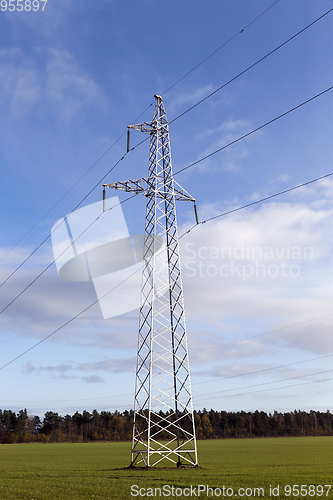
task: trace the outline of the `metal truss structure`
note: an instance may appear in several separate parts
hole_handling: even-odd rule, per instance
[[[191,386],[180,261],[176,212],[176,200],[195,201],[173,178],[168,122],[161,96],[155,96],[156,102],[152,121],[130,126],[128,128],[150,134],[150,148],[148,177],[105,185],[103,186],[144,195],[147,197],[142,279],[142,287],[138,344],[131,465],[140,467],[161,466],[197,466],[197,452]]]

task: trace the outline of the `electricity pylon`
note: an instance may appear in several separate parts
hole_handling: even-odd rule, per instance
[[[176,200],[196,201],[173,179],[168,123],[162,99],[155,95],[156,102],[152,121],[127,127],[150,135],[150,148],[148,177],[109,184],[103,186],[147,196],[145,232],[143,254],[142,286],[138,343],[131,465],[148,467],[158,465],[197,466],[197,452],[192,399],[183,292],[180,263],[176,211]]]

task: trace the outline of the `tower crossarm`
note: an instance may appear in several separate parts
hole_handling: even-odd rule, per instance
[[[125,181],[114,182],[116,183],[103,184],[104,187],[108,188],[112,188],[120,190],[127,192],[132,192],[136,194],[141,194],[146,195],[148,190],[147,179],[143,178],[138,179]]]
[[[154,127],[152,123],[153,122],[144,122],[140,124],[136,124],[127,126],[128,129],[136,130],[142,132],[149,134],[153,133]]]
[[[151,135],[159,131],[163,133],[168,133],[168,123],[167,118],[165,112],[162,119],[160,116],[158,120],[156,117],[150,122],[144,122],[140,124],[135,124],[127,126],[128,129],[136,130],[142,132],[146,133]],[[157,95],[154,96],[159,106],[162,102],[162,97]]]
[[[123,181],[102,185],[107,188],[112,188],[132,193],[145,195],[147,197],[156,197],[161,199],[165,199],[171,196],[175,196],[176,201],[190,201],[195,202],[195,199],[183,188],[175,181],[173,181],[173,187],[169,183],[165,184],[163,188],[161,188],[161,183],[164,180],[157,177],[151,178],[142,178],[133,180]],[[161,182],[155,182],[160,180]]]

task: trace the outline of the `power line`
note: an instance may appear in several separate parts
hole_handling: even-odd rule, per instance
[[[129,276],[123,280],[110,290],[101,297],[86,307],[73,317],[64,323],[59,327],[48,335],[20,354],[4,365],[0,367],[0,371],[1,370],[8,366],[18,359],[20,358],[45,341],[54,335],[76,319],[80,316],[85,312],[98,303],[100,299],[102,299],[108,295],[113,291],[120,286],[137,272],[136,270]]]
[[[283,368],[286,368],[297,365],[311,362],[328,358],[333,357],[333,353],[330,354],[321,356],[287,364],[263,369],[250,372],[248,372],[227,376],[217,377],[214,379],[206,381],[198,382],[192,385],[201,385],[201,384],[214,382],[218,380],[223,380],[235,378],[242,377],[250,375],[254,375],[266,372],[273,371]]]
[[[257,387],[279,383],[287,381],[319,375],[326,373],[332,373],[333,369],[328,370],[307,374],[299,375],[282,379],[283,380],[277,380],[244,386],[232,389],[227,389],[219,391],[215,391],[208,393],[198,395],[198,397],[204,396],[208,396],[240,390]],[[74,399],[64,400],[54,400],[47,401],[43,400],[37,401],[21,401],[21,403],[30,403],[48,402],[52,403],[59,402],[82,401],[87,401],[99,399],[110,399],[115,397],[126,396],[130,396],[130,393],[125,395],[114,395],[105,397],[85,398]],[[237,376],[231,376],[223,378],[227,379],[233,378]],[[321,381],[332,380],[330,379],[325,379]],[[11,401],[11,403],[18,403],[15,401]],[[248,374],[256,373],[258,372],[251,372]],[[191,384],[193,385],[199,385],[198,384]],[[317,381],[311,381],[314,382],[319,382]],[[289,366],[288,364],[284,366]]]
[[[253,384],[249,386],[243,386],[238,388],[221,390],[222,391],[215,391],[198,395],[197,397],[203,397],[240,390],[274,384],[284,382],[289,380],[293,380],[320,375],[327,373],[331,373],[333,369],[322,371],[285,378],[281,380],[276,380],[257,384]],[[132,394],[123,394],[119,395],[115,395],[103,397],[86,398],[72,399],[67,400],[33,401],[23,401],[24,403],[35,404],[41,402],[59,403],[60,402],[83,401],[88,401],[104,399],[109,399],[117,397],[129,396]],[[289,386],[279,387],[275,388],[278,389],[288,387],[292,387],[302,385],[306,385],[309,383],[314,383],[325,382],[333,379],[333,378],[328,378],[330,379],[325,379],[307,382],[304,384],[298,384]],[[235,378],[236,377],[259,373],[262,371],[258,371],[254,372],[250,372],[243,374],[236,375],[223,377],[225,379]],[[273,370],[285,367],[291,366],[297,363],[292,363],[287,365],[282,365],[279,367],[272,368],[267,370]],[[313,359],[321,359],[325,357],[332,356],[332,354],[330,355]],[[260,391],[251,391],[251,393],[258,392],[262,392]],[[208,383],[212,381],[206,381],[201,383]],[[195,383],[191,385],[199,385],[200,383]],[[18,403],[15,401],[10,401],[10,403]],[[298,363],[303,363],[308,361],[302,361]],[[264,391],[271,390],[269,389],[265,389]],[[249,392],[244,393],[249,395]]]
[[[333,354],[326,355],[292,363],[287,364],[265,369],[233,375],[230,376],[218,377],[212,380],[194,383],[191,385],[200,385],[204,383],[210,383],[219,380],[223,379],[223,380],[246,376],[275,370],[288,367],[306,363],[316,360],[321,360],[333,356]],[[318,372],[290,377],[281,380],[277,380],[263,383],[246,386],[234,389],[229,389],[203,394],[206,396],[229,392],[241,389],[246,389],[266,385],[283,382],[289,380],[291,380],[308,377],[325,373],[329,373],[333,371],[332,369]],[[89,401],[99,399],[108,399],[121,396],[128,396],[131,394],[123,394],[121,395],[114,395],[105,397],[89,398],[85,398],[65,400],[49,401],[50,402],[84,401]],[[29,401],[29,403],[37,403],[40,401]],[[4,365],[1,369],[8,365]],[[15,401],[10,403],[16,403]],[[46,340],[47,336],[44,340]]]
[[[273,119],[258,127],[220,148],[191,164],[177,171],[174,175],[176,175],[188,169],[221,151],[240,141],[285,116],[296,110],[333,89],[333,85],[323,91],[310,98],[296,106],[281,114]],[[267,200],[311,183],[332,175],[332,173],[326,175],[308,182],[262,199],[222,214],[220,214],[204,221],[200,222],[201,225],[208,221],[231,213]],[[128,152],[126,152],[88,193],[76,206],[73,211],[77,209],[82,203],[96,188],[115,167],[124,159]],[[0,287],[9,280],[38,249],[49,239],[50,235],[43,240],[43,241],[2,283],[1,283]],[[137,144],[133,149],[147,140],[145,139]],[[186,232],[191,232],[194,226]],[[29,284],[28,286],[20,295],[30,286]],[[0,312],[1,314],[8,306]],[[47,268],[50,267],[51,263]]]
[[[203,224],[218,217],[220,217],[227,214],[237,210],[239,210],[243,208],[246,208],[257,203],[259,203],[263,201],[265,201],[276,196],[280,195],[293,190],[311,183],[329,176],[333,175],[332,172],[331,174],[327,174],[327,175],[314,180],[308,182],[303,184],[289,189],[276,194],[263,199],[244,206],[226,213],[222,214],[219,215],[206,220],[201,222],[201,224]],[[320,94],[319,94],[308,101],[305,102],[295,108],[294,108],[288,112],[282,115],[281,115],[277,118],[257,129],[256,129],[250,133],[254,133],[256,131],[281,117],[299,107],[322,94],[322,93]],[[84,174],[77,182],[59,201],[55,206],[65,197],[68,193],[86,174]],[[201,160],[199,161],[202,161],[213,154],[224,149],[224,147],[219,150],[216,151],[210,155],[209,155]],[[91,190],[85,198],[83,198],[83,199],[78,206],[74,208],[74,210],[80,205],[92,191]],[[35,251],[49,238],[46,238],[42,243],[33,253],[35,253]],[[250,134],[247,134],[241,138],[234,142],[236,142],[241,139],[245,137]],[[110,172],[110,171],[101,179],[103,180]],[[330,88],[323,92],[324,93],[333,88],[333,87]],[[53,206],[50,210],[43,218],[54,208]],[[106,154],[108,150],[107,150],[101,158]],[[188,167],[195,165],[193,164],[187,167],[185,168],[190,168]],[[180,116],[175,119],[177,119],[183,115],[180,115]],[[94,189],[98,186],[96,185],[93,189]],[[119,137],[122,137],[125,134],[121,134],[123,135]],[[180,173],[182,170],[178,172],[175,173]],[[188,111],[192,109],[194,108],[190,108]],[[142,141],[140,144],[144,142],[146,141]],[[119,161],[123,159],[124,157],[119,160]],[[198,104],[200,104],[201,100]],[[112,145],[111,147],[108,149],[111,149]],[[199,162],[195,162],[195,164],[197,163]],[[34,227],[36,227],[37,223]],[[22,241],[23,237],[22,239],[19,241]],[[2,286],[3,282],[0,286]],[[93,304],[92,304],[93,306],[96,302]],[[209,95],[207,98],[210,97]],[[232,142],[230,145],[233,144]],[[97,162],[93,165],[94,166]],[[119,140],[121,138],[117,139]],[[88,173],[88,172],[89,171],[85,172]],[[90,170],[92,167],[89,169]],[[5,282],[7,281],[6,279]],[[110,293],[112,290],[109,292]],[[46,337],[47,338],[50,336]],[[36,344],[37,345],[40,343]],[[276,0],[278,1],[280,0]],[[275,3],[277,3],[276,1]],[[333,10],[332,8],[331,10]],[[225,147],[227,147],[226,145]],[[98,159],[97,161],[99,161]],[[183,170],[185,170],[184,168]],[[25,260],[24,262],[26,262]],[[8,277],[7,279],[9,279]],[[74,317],[73,319],[75,319]],[[68,324],[67,322],[66,324]],[[24,352],[23,354],[25,354]]]
[[[333,89],[333,86],[332,86],[315,95],[303,102],[283,113],[272,119],[260,126],[245,134],[231,142],[216,150],[203,157],[187,166],[177,171],[174,175],[176,175],[209,158],[219,152],[242,140],[247,137],[269,125],[273,123],[283,117],[298,109],[319,97],[325,94]]]
[[[333,10],[332,8],[314,21],[277,47],[260,59],[214,91],[199,101],[168,123],[170,124],[177,120],[219,91],[248,71],[293,39],[310,27],[328,14]],[[118,138],[94,163],[62,197],[51,208],[4,256],[1,257],[0,261],[6,256],[31,232],[60,202],[88,173],[108,152],[125,134],[124,131]],[[165,93],[178,83],[216,53],[218,51],[258,19],[278,2],[278,0],[268,8],[247,25],[246,25],[244,29],[239,32],[222,45],[175,83],[165,91],[162,93]],[[152,103],[136,118],[135,122],[154,104]],[[146,138],[131,149],[131,151],[149,139]],[[80,202],[79,206],[86,197]],[[110,172],[108,170],[107,176]],[[87,196],[92,192],[91,190]],[[97,183],[100,184],[101,180]],[[77,208],[76,206],[73,211]],[[45,242],[44,240],[41,245]],[[102,180],[106,177],[104,176]],[[95,186],[93,190],[97,187]]]
[[[232,389],[224,391],[217,391],[213,393],[208,393],[198,395],[195,399],[206,397],[208,395],[216,394],[224,392],[230,392],[234,390],[240,390],[257,386],[281,382],[294,379],[307,377],[324,373],[332,372],[333,370],[328,370],[326,371],[320,372],[293,377],[277,381],[268,382],[266,383],[258,384],[251,386],[243,387],[236,389]],[[274,390],[278,390],[287,388],[298,387],[305,385],[327,382],[333,380],[333,378],[324,378],[326,379],[317,380],[306,382],[299,384],[293,384],[279,387],[275,387]],[[233,394],[229,395],[232,397],[237,397],[257,393],[270,391],[272,389],[264,389],[256,391],[247,391],[243,393]],[[116,407],[119,409],[122,408],[128,409],[128,406],[117,405]],[[216,397],[213,399],[220,399],[226,396],[222,396],[220,397]],[[61,401],[55,401],[58,402],[63,402]],[[90,398],[86,400],[90,400]],[[92,399],[96,398],[91,398]]]
[[[325,318],[329,317],[333,315],[333,313],[329,313],[329,314],[314,318],[300,322],[289,325],[261,333],[233,341],[227,342],[228,343],[218,344],[214,346],[205,349],[201,349],[194,351],[190,351],[191,355],[199,352],[203,352],[227,346],[246,341],[263,336],[264,336],[284,330],[305,324]],[[313,360],[322,359],[322,357],[318,358],[313,358]],[[333,355],[327,355],[332,357]]]
[[[223,216],[227,214],[232,213],[241,209],[242,208],[248,208],[248,207],[268,200],[278,196],[305,186],[326,178],[327,178],[333,175],[333,172],[323,176],[293,187],[275,194],[248,204],[242,207],[228,211],[228,212],[214,216],[202,222],[202,224]]]
[[[195,382],[191,385],[200,385],[233,378],[244,377],[250,375],[254,375],[265,372],[279,370],[282,368],[288,368],[291,366],[307,363],[333,357],[333,353],[320,356],[282,365],[274,366],[270,368],[266,368],[249,372],[237,373],[239,374],[219,377],[209,380],[205,380],[201,382]],[[284,330],[322,319],[333,315],[332,313],[321,316],[289,325],[266,332],[236,340],[204,349],[189,352],[191,355],[196,353],[206,351],[220,347],[224,347],[228,345],[235,344],[241,342],[245,342],[248,340]],[[112,396],[107,396],[102,398],[87,398],[83,401],[88,401],[94,399],[107,399]],[[15,386],[20,385],[35,385],[33,384],[15,384]],[[121,396],[127,396],[130,394],[124,394]],[[96,305],[95,301],[92,305]],[[33,401],[31,402],[35,403],[38,401]],[[61,402],[66,400],[56,401]],[[47,339],[47,336],[43,341]]]
[[[303,386],[304,385],[309,385],[309,384],[325,382],[333,380],[333,378],[328,378],[326,379],[318,380],[314,381],[306,382],[299,384],[295,384],[284,386],[282,386],[274,388],[274,390],[278,390],[287,388]],[[233,394],[230,396],[235,397],[242,396],[262,392],[266,392],[272,390],[270,389],[263,389],[261,390],[248,392],[248,391],[244,393]],[[226,396],[222,396],[219,398],[213,398],[216,399],[220,399]],[[199,396],[205,396],[205,394],[203,394]],[[283,382],[283,381],[284,380],[280,381]]]
[[[221,151],[240,141],[290,113],[328,92],[333,89],[333,85],[327,89],[319,93],[307,100],[283,113],[280,115],[242,136],[191,164],[177,171],[174,175],[176,175],[188,169]],[[299,188],[317,181],[329,176],[333,175],[332,173],[326,175],[297,186],[288,189],[257,201],[250,203],[246,205],[218,215],[201,222],[198,224],[203,224],[209,221],[228,214],[259,203]],[[0,284],[0,288],[22,267],[51,236],[52,232],[33,250],[27,258],[22,261],[20,265],[16,267],[14,271]],[[73,209],[74,212],[84,201],[119,163],[124,159],[128,152],[126,152],[111,168],[102,178]],[[37,276],[20,294],[3,309],[0,311],[0,315],[5,310],[37,280],[55,261],[46,267],[44,271]],[[145,142],[148,139],[145,139],[133,147],[130,151]],[[196,226],[192,226],[185,234],[189,233]]]
[[[127,132],[123,132],[88,169],[86,171],[60,198],[22,237],[18,240],[16,244],[1,257],[0,262],[13,250],[18,246],[21,241],[37,227],[40,223],[76,186],[96,165],[100,160],[104,158],[109,151],[114,147],[125,134]],[[162,93],[162,95],[166,93],[198,68],[235,38],[242,33],[251,25],[261,17],[281,0],[276,0],[274,3],[251,21],[245,27],[216,49],[204,59]],[[141,116],[145,114],[146,112],[154,103],[152,102],[133,122],[137,122]],[[46,239],[39,245],[41,246],[45,243]]]
[[[312,22],[281,44],[261,58],[224,84],[212,92],[182,113],[170,122],[168,123],[170,124],[177,120],[202,103],[221,90],[244,74],[274,53],[287,44],[292,40],[312,26],[331,12],[333,11],[333,7]]]
[[[274,371],[283,368],[285,368],[314,361],[321,360],[331,357],[333,357],[333,353],[300,361],[286,364],[264,369],[249,372],[245,372],[229,376],[216,377],[213,379],[200,382],[195,382],[191,385],[201,385],[207,383],[211,383],[216,381],[247,376],[270,371]],[[201,352],[225,346],[242,342],[265,335],[273,333],[311,322],[328,317],[333,315],[331,312],[330,314],[289,325],[262,333],[253,336],[222,344],[209,348],[196,351],[190,351],[191,355],[197,352]],[[97,398],[87,398],[83,400],[102,399],[107,399],[111,397],[117,397],[115,396],[107,396],[109,397]],[[34,384],[15,384],[15,386],[28,385],[36,385]],[[48,337],[46,337],[41,341],[45,341]],[[30,350],[39,344],[37,344],[28,350]],[[27,351],[18,357],[22,357]],[[58,402],[62,402],[66,400],[56,401]],[[97,303],[95,301],[91,306]],[[8,365],[4,365],[1,369]],[[127,280],[123,280],[123,283]],[[32,402],[36,404],[36,401]]]
[[[243,71],[223,85],[202,99],[172,120],[169,124],[170,124],[177,120],[229,84],[248,71],[283,46],[310,27],[328,14],[333,10],[332,8],[287,40]],[[184,168],[176,172],[175,175],[187,169],[217,153],[257,131],[307,103],[332,89],[331,87],[301,104],[259,127],[217,150]],[[101,183],[105,178],[125,157],[128,153],[148,140],[148,137],[137,144],[123,155],[113,166],[95,185],[81,201],[76,206],[72,211],[76,210],[83,202]],[[5,281],[0,284],[0,287],[11,278],[38,249],[49,239],[50,235],[48,235],[28,257],[7,277]],[[87,172],[96,165],[96,164],[120,139],[126,133],[124,132],[115,142],[90,168]],[[146,109],[137,119],[139,119],[141,116],[152,104],[150,104]],[[50,209],[41,220],[53,209]],[[6,255],[14,248],[17,246],[18,242]],[[85,173],[81,178],[85,176]],[[39,221],[34,227],[40,222]],[[25,235],[20,241],[26,236]]]
[[[230,210],[211,217],[204,220],[194,225],[188,230],[179,237],[182,238],[186,234],[190,233],[193,229],[199,225],[204,224],[208,222],[216,219],[230,214],[241,210],[268,200],[284,194],[295,190],[305,186],[316,182],[329,177],[333,175],[333,172],[320,177],[319,177],[307,182],[297,185],[293,187],[266,197],[247,204]]]
[[[62,197],[58,200],[32,228],[8,251],[0,259],[0,261],[4,259],[28,234],[30,234],[35,227],[55,208],[68,193],[74,189],[74,188],[88,173],[108,152],[125,134],[127,132],[123,132],[119,137],[95,162],[78,180]],[[144,140],[138,143],[134,146],[122,156],[94,186],[81,200],[72,210],[71,212],[75,211],[97,187],[99,187],[101,183],[112,171],[125,157],[130,151],[134,151],[136,147],[140,146],[144,142],[148,139],[144,139]],[[18,267],[0,284],[0,288],[31,258],[38,249],[42,247],[45,242],[49,239],[52,233],[50,233],[29,255],[26,259],[24,259]],[[138,120],[141,116],[152,104],[147,107],[145,111],[139,115]]]
[[[169,125],[170,125],[201,104],[224,88],[244,74],[257,65],[284,46],[301,34],[314,25],[326,16],[333,11],[333,8],[331,8],[299,31],[272,50],[266,54],[244,70],[210,93],[180,114],[170,121],[169,120]],[[149,139],[144,139],[140,144],[144,142]],[[331,89],[328,89],[322,93],[324,93]],[[309,100],[309,101],[313,99],[318,96],[316,96]],[[305,101],[303,104],[299,105],[300,106],[306,103]],[[179,173],[181,170],[175,173]],[[188,168],[193,165],[190,165]],[[274,3],[270,8],[274,5]]]
[[[40,248],[42,247],[45,242],[49,240],[49,239],[53,233],[52,231],[28,256],[24,259],[0,285],[0,288],[28,261],[36,252]],[[73,209],[71,213],[75,211],[83,202],[101,183],[105,178],[125,157],[128,152],[126,152],[109,170],[87,194]],[[132,198],[132,196],[122,201],[120,204]],[[64,222],[63,220],[56,229],[58,229]],[[137,145],[130,149],[134,150]],[[140,145],[141,143],[137,144]],[[52,265],[53,261],[51,264]],[[2,310],[0,313],[1,314]]]
[[[27,290],[57,261],[68,249],[72,247],[72,244],[76,242],[98,219],[102,216],[104,212],[102,211],[97,218],[86,227],[67,247],[49,264],[19,293],[0,311],[0,315],[12,304]],[[133,198],[136,195],[133,195],[114,206],[122,205],[121,204]],[[13,272],[0,286],[1,286],[20,268],[18,267]],[[51,234],[63,224],[65,220],[63,220]],[[24,261],[26,262],[37,250],[41,245]],[[105,211],[111,210],[113,207]]]
[[[251,385],[233,389],[227,389],[219,391],[216,391],[199,395],[199,397],[202,396],[208,396],[240,390],[257,387],[267,385],[284,382],[287,381],[297,379],[308,377],[316,375],[320,375],[326,373],[332,373],[333,369],[329,369],[331,370],[327,370],[313,373],[309,374],[306,374],[290,377],[278,380],[256,384]],[[316,382],[318,381],[314,381],[312,382]],[[230,377],[225,377],[228,378]]]
[[[242,34],[245,30],[261,17],[280,1],[276,0],[275,2],[250,22],[242,29],[230,38],[220,46],[216,49],[200,62],[173,84],[164,91],[161,95],[163,95],[179,83],[193,72],[199,67],[203,64],[219,51],[232,41],[234,39],[238,36]]]
[[[248,207],[255,204],[260,203],[267,200],[294,190],[333,175],[333,171],[332,173],[325,175],[299,185],[293,187],[257,201],[229,211],[210,218],[203,221],[199,224],[203,224],[217,218]],[[75,319],[88,309],[94,305],[98,302],[98,300],[94,302],[80,313],[71,319],[56,330],[30,348],[8,363],[0,368],[0,370],[4,368],[46,340]],[[27,289],[55,262],[53,261],[50,265],[45,268],[43,272],[6,306],[0,313],[0,314],[16,300]],[[195,225],[189,230],[179,237],[181,237],[190,232],[193,228],[198,226]],[[131,275],[120,283],[117,287],[128,279]],[[313,100],[316,96],[305,102]],[[123,156],[118,162],[118,163],[125,157]],[[294,108],[292,109],[297,109],[300,105]],[[284,116],[286,113],[283,114],[279,116]],[[192,165],[190,165],[185,168],[188,168]],[[318,96],[323,94],[321,92]],[[111,293],[112,290],[106,294]],[[114,165],[112,169],[116,166]],[[180,171],[176,172],[179,173]]]
[[[113,170],[126,156],[130,151],[134,151],[136,147],[138,147],[148,139],[144,139],[131,148],[130,150],[125,152],[123,156],[114,163],[114,164],[108,171],[94,186],[81,200],[72,210],[71,213],[75,211],[97,187],[99,187],[102,182]],[[36,252],[51,236],[52,232],[30,253],[30,254],[25,258],[5,280],[0,284],[0,289]],[[124,200],[120,203],[122,203],[127,200],[133,198],[131,197]],[[58,227],[64,223],[61,222]]]
[[[176,172],[175,175],[193,166],[230,146],[279,119],[329,91],[332,90],[333,86],[332,86],[275,118],[246,134],[217,150]],[[226,84],[207,96],[203,99],[173,120],[174,121],[179,118],[202,102],[210,97],[226,85],[277,50],[301,33],[321,19],[333,10],[332,8],[300,31],[292,37],[248,68]],[[298,188],[332,175],[331,173],[303,184],[262,199],[222,214],[215,216],[200,223],[203,224],[218,217],[226,215],[233,212],[267,200]],[[73,211],[77,209],[82,203],[120,162],[125,158],[129,151],[127,151],[109,170],[76,206]],[[37,280],[54,262],[54,260],[50,265],[46,267],[42,273],[41,273],[2,310],[0,314],[3,312]],[[13,276],[22,265],[47,241],[50,236],[50,234],[11,274],[0,286],[1,286]],[[147,140],[146,138],[129,150],[133,150]],[[193,229],[194,226],[180,237],[182,237]]]
[[[59,256],[55,259],[42,270],[25,288],[18,294],[0,311],[0,315],[12,304],[27,290],[31,287],[30,286],[38,280],[56,261],[56,260],[64,254],[68,249],[72,247],[72,242],[58,255]],[[103,213],[102,211],[101,213],[75,240],[73,240],[73,243],[79,239],[99,218]],[[59,224],[58,228],[61,225]]]
[[[286,378],[279,380],[275,380],[268,382],[263,382],[259,384],[254,384],[233,389],[226,389],[219,391],[215,391],[203,394],[199,394],[198,397],[203,396],[208,396],[240,390],[244,389],[248,389],[265,385],[275,384],[289,380],[293,380],[302,378],[311,377],[315,375],[321,375],[324,373],[331,373],[333,369],[317,372],[304,374]],[[204,383],[210,383],[222,379],[224,380],[239,377],[243,377],[248,375],[252,375],[268,371],[276,370],[316,360],[331,357],[333,356],[333,354],[327,354],[327,355],[287,364],[265,369],[233,375],[215,378],[217,379],[198,382],[191,385],[200,385]],[[122,394],[120,395],[116,395],[94,398],[83,398],[77,399],[49,401],[49,402],[58,403],[70,401],[92,401],[98,399],[109,399],[121,396],[128,396],[131,394]],[[309,382],[310,383],[325,382],[332,379],[317,380]],[[41,402],[39,401],[27,401],[31,404]],[[16,401],[11,401],[11,403],[16,403]],[[305,384],[296,384],[300,386]],[[286,387],[295,387],[293,385]],[[262,391],[254,391],[258,393]],[[277,389],[281,389],[278,386]],[[250,394],[247,391],[246,394]]]
[[[93,302],[93,303],[78,314],[65,323],[60,327],[30,348],[0,368],[1,370],[18,359],[31,350],[36,347],[43,342],[63,328],[98,302],[98,300]],[[316,182],[320,180],[333,174],[331,173],[313,180],[294,187],[289,189],[292,190],[297,189],[311,183]],[[114,288],[105,294],[102,298],[112,292],[116,288],[126,281],[135,274],[138,270],[126,278]],[[284,191],[276,194],[256,202],[251,203],[251,205],[257,203],[267,200],[274,196],[279,196],[277,195],[283,194],[289,190]],[[246,205],[220,215],[218,216],[226,215],[235,211],[243,209],[249,207]],[[187,231],[180,236],[180,238],[189,233],[193,228],[199,225],[195,225],[188,231]],[[215,217],[208,219],[201,223],[208,222],[217,217],[216,215]],[[7,308],[11,304],[8,304]],[[0,311],[0,315],[1,313],[4,311]],[[29,284],[27,288],[30,286]],[[23,293],[22,291],[20,295]],[[18,298],[18,296],[14,299]],[[50,264],[51,265],[54,263]],[[44,271],[45,272],[46,268]],[[320,319],[322,318],[317,318]],[[294,326],[296,325],[291,325]]]
[[[32,226],[30,230],[25,233],[17,243],[0,258],[0,261],[4,259],[12,250],[16,248],[21,241],[29,234],[30,234],[37,225],[60,203],[75,187],[89,172],[93,168],[110,150],[124,135],[125,133],[124,131],[121,136],[97,159],[91,166],[64,194],[36,223]],[[49,236],[37,247],[36,251],[46,242]],[[8,280],[5,280],[0,286],[1,286]],[[26,262],[24,260],[23,264]]]
[[[243,342],[256,338],[288,329],[315,321],[332,316],[333,313],[329,313],[329,314],[307,320],[282,327],[247,337],[242,338],[237,340],[221,344],[219,344],[209,348],[194,351],[190,351],[190,356],[198,352],[204,352],[210,350],[219,348]],[[199,382],[194,383],[193,385],[200,385],[204,383],[209,383],[214,382],[218,380],[229,378],[234,378],[261,373],[267,371],[271,371],[292,366],[300,364],[324,359],[329,357],[333,357],[333,353],[322,356],[308,359],[305,360],[278,366],[270,368],[253,371],[230,376],[215,377],[215,378],[207,381]],[[28,385],[35,385],[33,384],[15,384],[15,386]],[[128,279],[126,278],[122,283],[123,283]]]

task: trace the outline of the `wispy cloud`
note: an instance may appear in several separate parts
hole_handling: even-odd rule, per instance
[[[94,375],[93,375],[86,377],[82,377],[82,380],[87,383],[90,384],[103,383],[104,381],[102,377]]]
[[[182,240],[181,256],[187,311],[187,316],[192,320],[204,322],[209,318],[209,328],[224,340],[227,336],[229,323],[229,335],[240,338],[265,331],[332,313],[333,286],[328,277],[333,271],[333,249],[331,240],[326,236],[333,231],[333,208],[331,200],[332,183],[317,185],[316,198],[308,191],[292,195],[285,201],[267,203],[254,210],[247,210],[198,227]],[[314,353],[333,352],[333,342],[331,333],[333,317],[302,325],[267,337],[262,347],[267,349],[285,346]],[[240,347],[224,347],[225,355],[242,356]],[[257,328],[253,333],[253,323],[249,332],[246,326],[246,318],[257,318]],[[217,339],[208,337],[206,342],[217,343]],[[201,332],[202,339],[206,332]]]
[[[54,366],[42,366],[36,367],[31,364],[31,362],[29,362],[23,367],[23,371],[28,374],[35,372],[44,372],[60,374],[64,374],[73,369],[73,366],[69,364],[62,364]]]
[[[206,130],[198,135],[197,138],[199,142],[210,143],[198,156],[199,159],[208,155],[214,151],[230,143],[251,130],[251,123],[243,119],[233,120],[229,119],[216,128]],[[206,160],[195,167],[198,171],[203,173],[208,171],[229,170],[237,170],[241,168],[242,163],[248,154],[248,146],[243,142],[229,147],[217,159],[213,157]]]
[[[72,15],[77,13],[78,5],[75,0],[58,0],[55,2],[48,0],[44,6],[44,2],[40,2],[39,11],[34,12],[33,15],[28,15],[24,12],[11,12],[8,10],[3,13],[7,20],[11,23],[13,27],[17,27],[18,29],[22,26],[26,26],[33,32],[37,32],[43,35],[47,40],[55,37],[62,27]],[[115,0],[81,0],[79,8],[81,13],[85,11],[93,9],[94,12],[103,10],[109,6]]]
[[[195,103],[203,98],[213,90],[213,85],[210,84],[203,87],[198,88],[190,90],[189,89],[180,91],[177,94],[168,105],[169,112],[175,112],[179,110],[186,105],[188,106]]]
[[[85,73],[80,67],[69,52],[52,48],[46,49],[35,49],[32,54],[28,56],[19,48],[0,50],[0,96],[3,107],[7,107],[14,117],[21,117],[30,112],[38,106],[40,112],[50,112],[62,119],[69,120],[92,106],[101,109],[107,105],[107,100],[103,92],[90,76]]]
[[[110,373],[133,372],[133,367],[135,367],[135,357],[131,357],[129,358],[109,358],[94,362],[76,363],[73,362],[69,363],[62,363],[58,365],[43,365],[35,366],[30,362],[26,363],[23,368],[23,372],[26,374],[30,374],[45,373],[51,376],[58,376],[68,378],[80,378],[89,383],[98,383],[104,381],[100,376],[95,373],[99,372]],[[83,372],[95,372],[91,375],[85,376],[78,375]]]
[[[19,49],[2,49],[0,52],[0,94],[1,102],[6,106],[8,102],[11,110],[15,115],[21,115],[30,111],[33,106],[40,101],[42,92],[42,83],[37,71],[36,66],[34,61],[24,56],[23,52]]]
[[[281,182],[285,182],[291,179],[291,176],[288,174],[282,174],[284,175],[280,175],[277,180]]]
[[[260,365],[263,359],[273,359],[285,349],[317,355],[333,351],[332,325],[333,315],[313,322],[309,320],[333,313],[332,304],[333,286],[328,277],[333,271],[333,244],[327,236],[333,232],[332,182],[326,181],[317,184],[315,197],[313,188],[288,195],[288,199],[271,202],[198,227],[181,240],[182,267],[192,363],[205,371],[211,369],[217,373],[226,364],[236,366],[251,357],[254,364]],[[138,321],[137,314],[125,315],[104,322],[97,314],[98,304],[95,311],[76,321],[52,341],[79,344],[90,348],[117,349],[120,356],[113,355],[93,362],[79,363],[64,362],[58,365],[26,366],[26,373],[42,372],[65,377],[99,377],[101,373],[133,372]],[[46,279],[38,280],[7,314],[2,315],[2,332],[41,338],[53,328],[94,299],[93,290],[83,289],[82,284],[60,281],[54,270]],[[1,304],[7,303],[33,275],[35,269],[30,269],[0,289]],[[254,335],[289,326],[273,335],[265,335],[259,338],[250,338]],[[206,215],[217,213],[218,205],[206,207]],[[246,339],[241,342],[231,343],[240,339]],[[204,337],[205,349],[201,348]]]
[[[72,55],[65,51],[61,51],[54,49],[39,49],[37,53],[46,55],[45,80],[45,85],[44,90],[46,99],[51,101],[55,107],[61,109],[64,117],[68,119],[77,114],[83,109],[92,106],[97,106],[101,109],[106,103],[106,99],[101,90],[90,76],[84,73],[75,61]]]
[[[136,357],[130,357],[128,358],[111,358],[91,363],[78,364],[77,366],[78,370],[86,372],[96,371],[117,373],[124,372],[133,372],[136,362]]]

